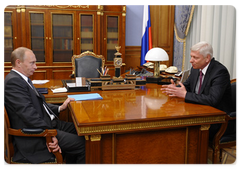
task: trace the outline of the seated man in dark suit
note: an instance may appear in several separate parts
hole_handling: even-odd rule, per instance
[[[33,163],[40,163],[49,160],[52,156],[50,149],[51,147],[54,152],[58,151],[70,156],[74,155],[76,159],[75,162],[80,163],[85,163],[85,138],[77,135],[75,128],[73,123],[58,120],[58,116],[61,111],[67,108],[68,103],[74,99],[69,98],[60,106],[46,103],[43,95],[37,92],[31,81],[28,77],[32,75],[37,68],[36,63],[36,58],[32,50],[23,47],[19,47],[12,52],[11,57],[12,70],[10,72],[6,77],[4,83],[5,87],[5,99],[4,104],[9,117],[12,128],[17,129],[30,128],[57,129],[57,136],[52,138],[53,143],[49,143],[49,147],[47,147],[45,138],[19,137],[14,137],[14,154],[13,161],[20,161],[24,158]]]
[[[198,104],[209,105],[216,108],[226,112],[226,113],[230,113],[231,109],[231,93],[230,76],[228,71],[225,66],[224,66],[213,58],[213,50],[211,45],[206,42],[200,42],[192,46],[190,55],[191,55],[190,63],[192,64],[191,72],[189,77],[183,84],[179,82],[179,86],[176,86],[172,80],[170,85],[163,85],[162,91],[170,96],[184,98],[186,102],[194,103]],[[214,137],[215,133],[219,130],[220,126],[219,124],[210,127],[209,133],[210,141]]]

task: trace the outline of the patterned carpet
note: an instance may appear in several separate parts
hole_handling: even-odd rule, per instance
[[[231,164],[235,162],[236,158],[236,145],[235,147],[229,148],[224,148],[222,152],[222,162],[220,162],[219,157],[218,155],[218,164]],[[211,164],[212,164],[212,150],[210,147],[208,150],[208,163]]]

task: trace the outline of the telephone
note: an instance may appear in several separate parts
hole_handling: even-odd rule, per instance
[[[177,67],[175,66],[172,66],[168,67],[165,71],[165,72],[170,73],[177,73],[178,71]]]
[[[180,77],[182,75],[183,71],[182,71],[179,73],[175,74],[175,76]]]
[[[152,66],[155,64],[151,62],[146,62],[148,63],[143,64],[143,66],[147,67]]]
[[[160,71],[165,71],[167,69],[167,65],[163,64],[160,64]]]

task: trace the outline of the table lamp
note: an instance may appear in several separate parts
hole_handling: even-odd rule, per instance
[[[154,72],[153,77],[147,77],[147,82],[157,82],[159,78],[160,72],[160,61],[168,61],[169,59],[168,55],[165,50],[161,49],[163,48],[156,47],[151,49],[147,52],[147,53],[145,57],[146,62],[147,61],[151,61],[154,62]]]

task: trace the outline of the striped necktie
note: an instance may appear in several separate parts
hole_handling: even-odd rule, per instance
[[[41,96],[37,90],[34,86],[31,80],[31,79],[28,78],[28,81],[32,88],[35,92],[37,95],[38,96],[42,99],[43,103],[43,104],[45,107],[43,108],[47,109],[48,113],[49,113],[55,116],[55,118],[59,119],[58,118],[58,117],[49,107],[45,101]]]

